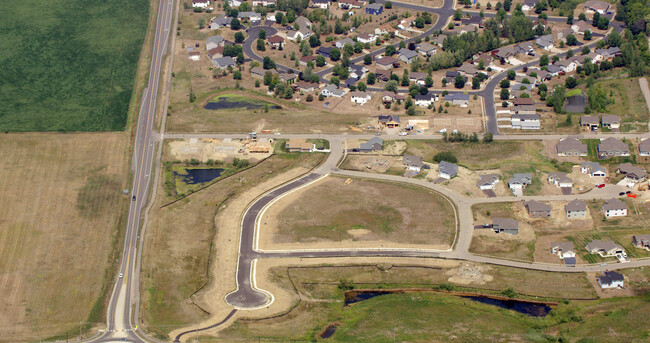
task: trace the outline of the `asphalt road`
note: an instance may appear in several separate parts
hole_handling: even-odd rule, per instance
[[[136,197],[130,203],[123,250],[119,272],[123,277],[117,278],[108,307],[107,318],[107,330],[100,336],[90,342],[109,342],[118,340],[132,342],[145,342],[140,333],[136,333],[131,322],[131,310],[135,300],[133,293],[137,294],[139,270],[136,263],[138,256],[137,248],[142,210],[146,203],[151,177],[155,146],[157,139],[156,135],[152,130],[156,107],[156,96],[158,91],[162,61],[167,49],[172,16],[173,4],[172,0],[160,0],[152,52],[149,56],[151,60],[148,85],[142,96],[136,131],[132,164],[132,169],[134,177],[130,195]]]

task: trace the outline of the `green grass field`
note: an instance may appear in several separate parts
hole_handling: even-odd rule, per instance
[[[90,2],[77,0],[40,0],[28,1],[7,0],[0,2],[0,12],[3,18],[0,24],[0,81],[0,131],[112,131],[125,129],[128,108],[132,93],[136,68],[148,22],[149,4],[148,0],[110,0]]]

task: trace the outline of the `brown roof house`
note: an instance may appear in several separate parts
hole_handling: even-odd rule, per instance
[[[524,206],[527,208],[528,213],[531,218],[543,218],[551,216],[551,206],[545,203],[542,203],[534,200],[530,200],[532,201],[525,202]]]
[[[568,241],[561,242],[555,242],[551,243],[551,253],[558,255],[558,257],[562,259],[569,258],[575,258],[576,252],[573,243]]]
[[[565,206],[565,213],[567,218],[586,218],[587,214],[587,210],[586,201],[582,200],[577,200],[573,200],[566,205]]]
[[[605,139],[601,140],[601,142],[597,147],[598,156],[602,159],[606,159],[611,157],[626,156],[630,156],[629,148],[627,144],[613,137],[610,137]]]
[[[646,179],[648,175],[647,174],[646,170],[638,166],[633,165],[630,163],[623,163],[618,166],[617,172],[623,175],[632,183],[637,183],[642,181]]]
[[[572,180],[568,177],[566,173],[562,172],[549,172],[548,174],[547,181],[556,185],[557,187],[562,188],[571,188],[573,184]]]
[[[315,147],[316,146],[312,143],[307,142],[306,139],[305,139],[294,138],[287,141],[285,147],[289,152],[310,152],[314,151]]]
[[[376,66],[381,69],[385,70],[389,70],[393,68],[396,63],[398,63],[397,59],[394,58],[390,56],[386,56],[376,61]]]
[[[599,120],[597,116],[587,115],[585,115],[580,117],[580,126],[586,128],[593,131],[597,130],[597,129],[599,125]]]
[[[608,127],[614,129],[618,129],[620,126],[620,117],[615,115],[611,115],[605,114],[601,116],[601,123],[603,127]]]
[[[512,235],[518,235],[518,221],[511,218],[493,218],[493,222],[492,227],[493,231],[497,233],[501,233],[501,232]]]
[[[578,139],[574,137],[567,137],[566,139],[561,139],[556,147],[556,149],[558,156],[587,156],[588,152],[587,145],[583,143]]]
[[[626,216],[628,208],[626,203],[619,199],[613,198],[608,200],[603,204],[601,208],[603,213],[606,218],[622,216]]]
[[[593,240],[584,247],[592,254],[598,254],[603,257],[610,256],[614,256],[617,254],[623,253],[624,249],[617,244],[612,241]]]
[[[650,234],[646,234],[642,235],[634,235],[633,238],[633,245],[638,248],[645,249],[650,251]]]

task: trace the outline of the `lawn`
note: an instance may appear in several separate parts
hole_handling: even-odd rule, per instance
[[[268,217],[275,221],[277,228],[277,235],[273,239],[280,243],[297,242],[339,241],[352,239],[362,241],[374,241],[378,240],[411,244],[430,244],[440,248],[449,248],[455,232],[454,211],[451,204],[439,194],[428,189],[402,184],[360,179],[353,179],[349,184],[345,184],[346,178],[330,177],[313,186],[297,192],[282,199],[269,209]]]
[[[0,82],[0,131],[112,131],[125,129],[128,107],[131,99],[136,69],[147,27],[149,8],[149,0],[112,0],[88,2],[77,0],[26,1],[7,0],[0,2],[0,13],[4,14],[0,26]]]
[[[639,85],[638,78],[627,78],[623,79],[617,78],[618,79],[600,81],[595,84],[598,85],[607,92],[607,96],[613,99],[614,103],[607,106],[604,113],[617,115],[621,116],[622,126],[626,123],[642,123],[645,127],[641,127],[642,132],[647,132],[647,123],[649,119],[649,112],[644,98]]]
[[[236,208],[239,195],[293,168],[318,164],[324,159],[325,154],[301,154],[292,160],[280,156],[273,156],[237,174],[222,178],[203,189],[173,203],[164,193],[164,181],[158,187],[158,196],[152,211],[144,243],[140,281],[142,328],[163,339],[171,330],[196,323],[206,318],[205,313],[191,301],[194,293],[200,290],[212,279],[221,280],[220,275],[213,275],[210,269],[215,267],[215,255],[223,254],[229,247],[215,246],[215,238],[224,228],[217,226],[215,218],[227,207]],[[223,231],[240,229],[235,225]],[[233,240],[231,248],[236,245]]]
[[[64,134],[51,133],[43,134],[0,134],[0,154],[4,158],[0,168],[0,209],[0,292],[0,334],[5,342],[37,341],[54,337],[64,340],[68,332],[71,338],[79,334],[79,323],[83,322],[84,332],[92,326],[105,324],[107,293],[110,297],[116,270],[115,262],[121,247],[121,232],[125,226],[127,207],[131,202],[128,195],[123,195],[122,191],[128,188],[129,159],[128,136],[122,133]]]
[[[566,97],[570,97],[578,95],[582,95],[582,90],[580,89],[572,89],[566,93]]]

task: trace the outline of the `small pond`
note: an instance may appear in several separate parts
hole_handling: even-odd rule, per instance
[[[234,94],[222,94],[214,98],[204,106],[205,109],[212,110],[246,110],[261,109],[266,106],[270,109],[280,109],[283,107],[262,100]]]
[[[174,176],[180,179],[186,184],[198,184],[207,182],[211,181],[220,176],[226,170],[221,168],[201,168],[193,169],[187,168],[189,169],[184,169],[186,173],[182,174],[174,171]]]
[[[336,324],[331,324],[321,333],[320,337],[325,339],[331,337],[336,331],[338,327],[338,325]]]
[[[503,300],[479,296],[464,296],[462,297],[486,304],[494,305],[505,309],[509,309],[524,314],[531,316],[538,317],[542,317],[547,315],[551,309],[551,307],[545,304],[541,303],[534,303],[526,302],[515,300]]]
[[[567,98],[567,103],[565,107],[565,111],[572,113],[583,113],[585,109],[586,105],[586,100],[584,96],[582,95],[574,95],[576,96],[571,96]]]

